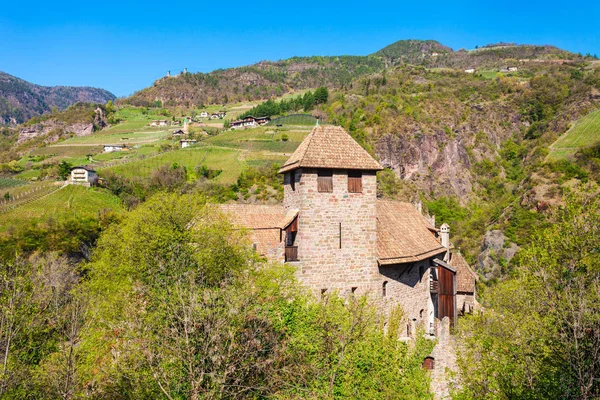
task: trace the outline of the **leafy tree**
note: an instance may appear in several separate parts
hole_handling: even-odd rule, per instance
[[[511,278],[485,292],[485,310],[461,321],[460,334],[465,344],[460,359],[464,388],[461,397],[498,399],[521,398],[533,399],[540,398],[592,399],[600,397],[600,383],[597,378],[600,370],[600,255],[598,248],[600,237],[600,200],[596,197],[597,188],[588,185],[581,193],[570,195],[566,206],[558,211],[557,223],[536,235],[531,243],[520,254],[517,267]]]
[[[329,96],[329,92],[327,87],[321,87],[317,89],[316,89],[314,93],[315,104],[323,104],[327,103]]]
[[[67,180],[71,170],[73,166],[72,164],[68,162],[63,160],[58,165],[58,174],[60,179],[63,180]]]

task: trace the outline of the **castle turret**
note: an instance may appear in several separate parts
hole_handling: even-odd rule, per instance
[[[377,225],[376,206],[376,171],[381,170],[381,165],[348,134],[341,127],[325,126],[321,125],[314,128],[280,170],[284,175],[284,206],[288,214],[296,213],[296,222],[286,227],[286,251],[288,261],[298,261],[303,279],[315,292],[334,289],[360,294],[366,292],[373,273],[377,273],[376,230]]]

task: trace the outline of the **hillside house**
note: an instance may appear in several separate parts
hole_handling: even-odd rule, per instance
[[[234,204],[222,205],[221,209],[239,226],[250,231],[252,244],[258,253],[272,260],[290,263],[297,267],[297,279],[319,296],[336,291],[345,295],[368,295],[377,303],[381,313],[388,315],[395,306],[400,305],[404,310],[407,336],[413,335],[417,326],[423,326],[429,334],[434,334],[437,322],[446,316],[455,321],[460,311],[470,311],[475,304],[475,274],[450,242],[450,228],[446,224],[437,229],[410,203],[376,199],[376,173],[382,166],[340,127],[316,126],[278,172],[284,174],[284,199],[282,205],[256,205]]]
[[[166,126],[168,125],[168,121],[166,120],[154,120],[148,125],[151,126]]]
[[[226,116],[226,112],[224,111],[220,111],[211,114],[210,119],[222,119]]]
[[[183,135],[186,133],[182,130],[181,129],[174,131],[171,135],[175,137],[178,137]]]
[[[264,125],[271,121],[270,117],[258,117],[248,116],[241,119],[230,122],[229,126],[232,129],[252,128],[254,127]]]
[[[182,148],[186,148],[191,146],[197,143],[197,140],[195,139],[183,139],[181,140],[180,141],[180,147]]]
[[[470,74],[472,74],[476,72],[475,68],[467,68],[469,69],[465,69],[464,72]]]
[[[106,153],[115,152],[126,151],[130,149],[126,146],[128,145],[120,144],[106,144],[108,145],[103,145],[103,152]]]
[[[98,176],[95,170],[89,167],[85,166],[76,166],[71,169],[69,178],[67,182],[69,184],[80,185],[89,187],[97,184],[98,180]]]
[[[207,113],[209,112],[203,111],[199,114],[201,118],[207,118],[209,114]]]

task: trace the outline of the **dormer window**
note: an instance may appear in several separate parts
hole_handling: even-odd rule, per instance
[[[318,192],[322,192],[329,193],[333,192],[333,174],[331,170],[319,170],[317,178]]]
[[[362,172],[360,171],[352,171],[352,170],[348,172],[348,192],[351,193],[362,193]]]

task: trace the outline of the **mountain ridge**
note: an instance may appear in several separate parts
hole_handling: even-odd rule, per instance
[[[44,86],[35,84],[4,72],[0,71],[0,125],[15,125],[25,122],[33,117],[52,111],[55,107],[60,110],[64,110],[69,106],[79,102],[104,104],[109,100],[115,100],[117,96],[104,89],[85,86]]]
[[[408,64],[432,68],[447,68],[460,69],[484,67],[489,68],[499,68],[529,60],[560,61],[585,60],[585,57],[548,45],[518,45],[507,43],[491,44],[478,49],[469,51],[462,49],[456,51],[434,40],[419,40],[411,39],[397,41],[369,55],[357,56],[342,55],[338,56],[298,56],[276,61],[264,60],[247,66],[219,69],[206,73],[191,73],[185,72],[176,76],[166,76],[155,81],[152,86],[139,90],[132,95],[121,100],[122,103],[140,106],[195,107],[210,104],[220,104],[241,101],[264,100],[275,97],[287,92],[325,86],[335,89],[351,86],[353,80],[368,75],[382,72],[399,64]]]

